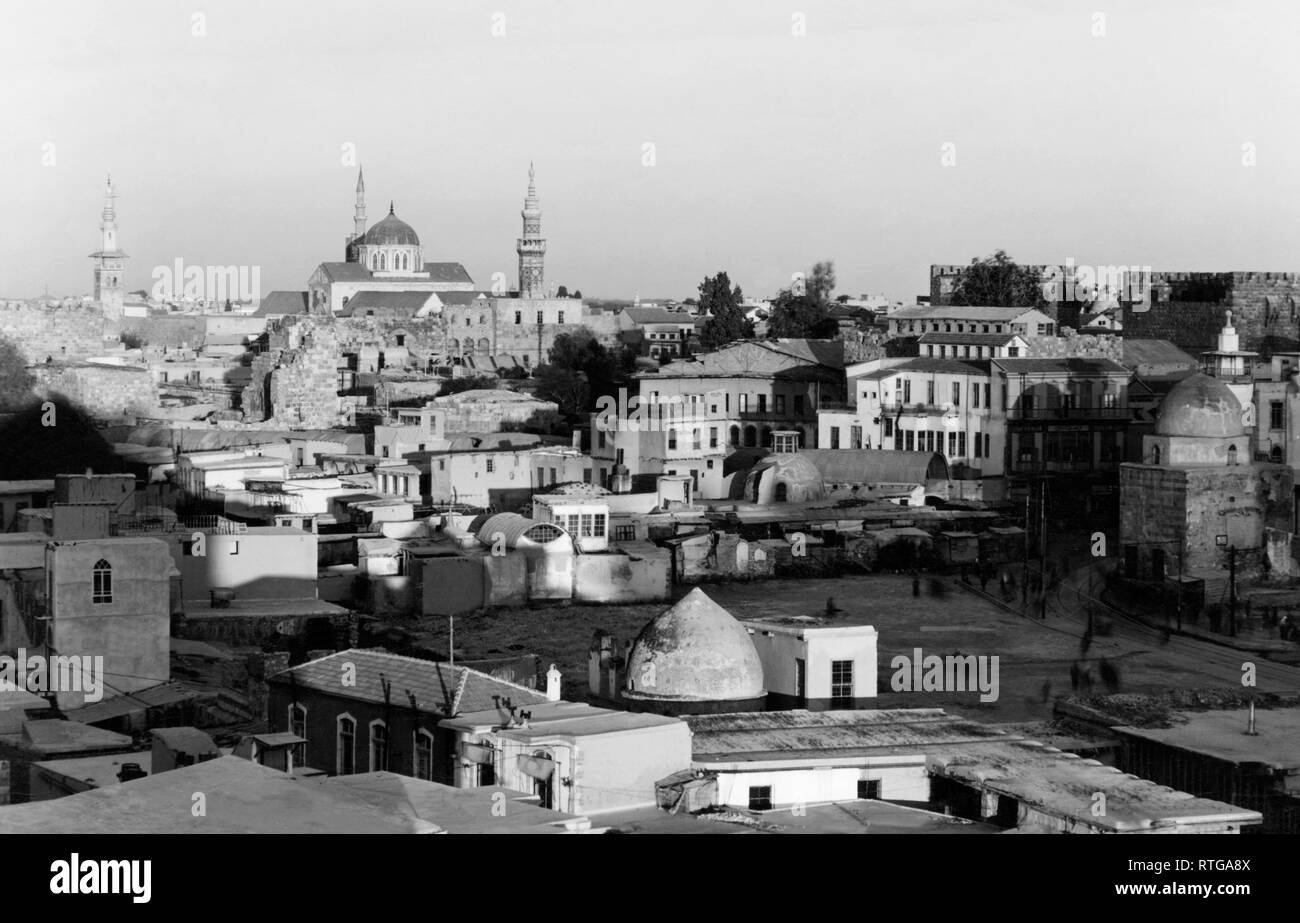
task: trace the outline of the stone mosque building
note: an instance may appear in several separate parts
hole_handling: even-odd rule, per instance
[[[1160,406],[1155,432],[1143,438],[1142,463],[1120,465],[1120,537],[1123,571],[1129,578],[1159,582],[1179,574],[1180,562],[1184,574],[1209,576],[1228,567],[1230,555],[1235,556],[1238,573],[1244,575],[1263,568],[1266,526],[1294,532],[1293,473],[1286,465],[1253,461],[1254,454],[1241,403],[1225,381],[1200,373],[1187,377],[1170,391]]]

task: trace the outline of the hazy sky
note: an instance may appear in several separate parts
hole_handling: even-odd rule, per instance
[[[597,297],[688,297],[704,275],[724,268],[751,295],[768,295],[819,258],[835,259],[841,291],[909,298],[928,290],[928,264],[966,261],[1002,247],[1020,261],[1141,265],[1183,270],[1300,270],[1300,54],[1300,3],[1168,0],[1059,2],[607,2],[278,2],[4,2],[0,4],[0,157],[7,220],[0,225],[0,298],[88,292],[106,172],[113,173],[130,289],[151,287],[153,267],[174,263],[261,266],[262,289],[302,289],[317,263],[339,259],[350,229],[356,168],[344,163],[347,144],[365,166],[371,222],[386,214],[389,200],[420,235],[428,261],[460,261],[484,288],[495,271],[516,278],[515,241],[530,159],[536,162],[550,281]]]

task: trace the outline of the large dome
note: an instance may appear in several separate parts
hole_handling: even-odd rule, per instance
[[[1236,437],[1245,435],[1240,402],[1225,384],[1214,377],[1199,373],[1188,377],[1173,388],[1162,402],[1155,431],[1157,435],[1183,437]]]
[[[627,666],[627,690],[631,697],[655,700],[708,701],[748,699],[764,695],[762,663],[745,627],[697,587],[672,607],[644,627],[633,646]]]
[[[370,246],[419,246],[420,242],[417,233],[407,224],[390,211],[389,215],[366,231],[360,243]]]

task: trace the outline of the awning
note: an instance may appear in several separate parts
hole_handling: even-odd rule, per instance
[[[492,765],[495,761],[495,751],[491,747],[474,744],[464,743],[461,749],[461,758],[470,763]]]

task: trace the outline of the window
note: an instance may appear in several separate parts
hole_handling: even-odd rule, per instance
[[[416,778],[432,782],[433,756],[433,737],[428,731],[420,730],[416,735],[414,750],[414,773]]]
[[[767,396],[764,394],[757,395],[758,411],[760,413],[766,413],[767,409]]]
[[[991,457],[990,452],[990,435],[986,433],[984,436],[984,453],[985,457]]]
[[[620,525],[614,527],[613,533],[613,537],[616,542],[621,541],[635,541],[635,527],[631,525]]]
[[[290,733],[305,740],[307,736],[307,712],[305,707],[295,703],[289,707],[289,729]],[[295,766],[304,765],[306,760],[306,743],[295,744],[292,754],[292,759]]]
[[[385,724],[379,720],[371,722],[370,729],[370,772],[387,771],[388,767],[388,732]]]
[[[796,415],[802,415],[804,412],[804,399],[803,395],[795,395],[793,398],[793,410]]]
[[[345,714],[337,717],[336,768],[336,774],[341,775],[353,774],[355,770],[355,748],[356,722],[351,716]]]
[[[692,430],[692,437],[693,449],[699,451],[702,447],[702,432],[700,428],[697,427]]]
[[[862,427],[854,425],[850,427],[850,449],[862,449]]]
[[[932,405],[935,403],[935,381],[932,379],[927,382],[927,396],[926,403]]]
[[[516,325],[520,325],[522,321],[522,312],[518,310],[514,312],[514,322]]]
[[[675,450],[677,447],[677,431],[674,429],[670,429],[668,433],[668,446],[669,450]]]
[[[803,706],[806,696],[806,661],[802,658],[796,658],[795,663],[795,696],[798,704]]]
[[[915,447],[914,443],[915,435],[913,431],[909,430],[905,432],[905,438],[904,442],[906,451],[913,451]]]
[[[883,422],[883,427],[884,437],[888,438],[893,436],[893,419],[886,417]]]
[[[486,473],[494,473],[494,459],[488,458],[486,461]]]
[[[991,409],[991,384],[984,384],[983,388],[984,398],[984,406]]]
[[[960,395],[961,387],[960,382],[954,382],[952,385],[952,402],[954,406],[960,406]]]
[[[853,660],[836,660],[831,662],[831,708],[852,708],[854,699],[853,680]]]
[[[593,533],[592,514],[585,513],[580,515],[580,537],[592,537]]]
[[[557,317],[557,324],[564,324],[564,311],[559,311]]]
[[[606,534],[606,516],[603,514],[594,514],[593,521],[592,535],[595,537],[604,537]]]
[[[877,800],[881,798],[880,785],[880,780],[866,780],[865,779],[857,781],[857,798],[867,800]]]
[[[1284,429],[1283,414],[1283,402],[1279,401],[1272,401],[1270,405],[1270,428],[1274,430],[1279,430]]]
[[[767,811],[772,810],[772,786],[750,786],[748,792],[749,811]]]
[[[974,408],[978,408],[981,406],[980,401],[980,389],[978,384],[972,386],[971,390],[972,406]]]
[[[948,455],[951,457],[956,456],[956,442],[957,432],[948,432]]]
[[[543,318],[544,312],[540,310],[536,312],[536,323],[539,325],[543,324]]]
[[[958,438],[958,445],[956,454],[960,457],[965,457],[967,451],[966,442],[967,438],[965,432],[961,432],[957,434]]]
[[[1227,461],[1228,465],[1233,466],[1238,463],[1238,453],[1236,445],[1229,445],[1227,452]]]
[[[709,448],[717,448],[719,444],[719,432],[717,427],[710,427],[709,434]]]
[[[830,427],[830,449],[840,449],[840,427]]]
[[[112,603],[112,573],[111,566],[105,559],[100,559],[95,563],[92,573],[92,602],[98,604]]]
[[[974,435],[974,458],[982,458],[982,447],[981,434],[977,432]]]
[[[903,396],[901,402],[906,404],[911,402],[911,384],[910,379],[904,378],[902,381]]]

